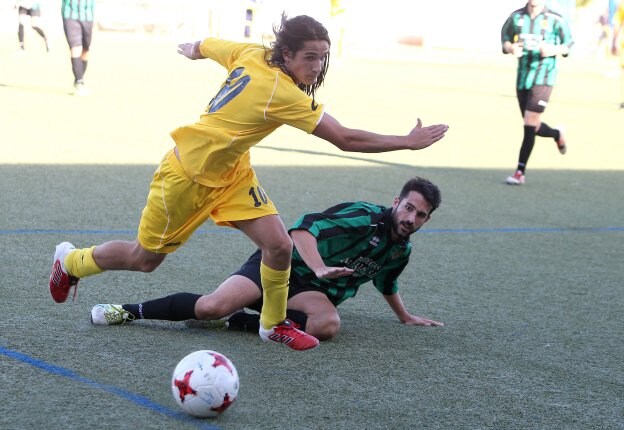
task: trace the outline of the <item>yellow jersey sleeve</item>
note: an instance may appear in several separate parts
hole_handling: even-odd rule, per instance
[[[313,106],[312,98],[298,88],[292,79],[278,68],[269,66],[266,61],[269,51],[261,45],[231,42],[217,39],[206,39],[199,45],[202,55],[219,63],[228,70],[227,78],[196,123],[178,128],[171,133],[180,154],[181,162],[187,174],[198,183],[213,187],[225,186],[235,180],[238,171],[250,167],[249,149],[283,124],[289,125],[310,133],[316,128],[322,116],[323,105]]]

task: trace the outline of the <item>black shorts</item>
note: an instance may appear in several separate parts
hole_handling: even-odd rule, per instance
[[[261,250],[259,249],[252,254],[239,270],[233,273],[232,275],[238,275],[246,277],[256,284],[262,293],[262,289],[260,273],[261,254]],[[291,271],[291,275],[289,281],[289,290],[288,297],[289,299],[303,292],[310,291],[318,291],[324,293],[322,289],[310,285],[305,283]],[[262,298],[250,305],[246,306],[248,308],[260,312],[262,307]]]
[[[31,9],[25,8],[20,6],[18,9],[18,14],[21,15],[28,15],[32,17],[35,16],[39,17],[41,16],[41,12],[40,8],[35,8]]]
[[[553,86],[538,85],[540,86],[535,86],[529,90],[517,90],[517,97],[522,116],[524,116],[526,110],[538,113],[543,113],[547,105],[553,89]]]
[[[82,46],[83,49],[88,50],[91,44],[93,26],[93,22],[82,21],[73,19],[63,19],[63,27],[66,38],[70,48]]]

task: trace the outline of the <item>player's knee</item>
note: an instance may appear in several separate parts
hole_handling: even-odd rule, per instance
[[[320,340],[328,340],[336,337],[340,329],[341,325],[340,319],[336,316],[331,318],[325,319],[322,323],[317,325],[314,329],[309,331],[308,333],[316,337]],[[308,321],[308,325],[310,325],[310,321]]]
[[[273,260],[278,260],[290,262],[291,257],[293,248],[292,242],[287,236],[282,240],[276,241],[273,243],[262,248],[263,256],[265,255],[269,257]]]
[[[228,304],[223,302],[216,299],[211,295],[203,295],[197,302],[195,306],[195,314],[197,319],[202,320],[209,320],[221,318],[227,315],[228,308]]]

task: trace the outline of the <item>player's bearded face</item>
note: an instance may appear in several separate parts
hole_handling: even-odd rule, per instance
[[[420,229],[424,223],[428,221],[431,208],[424,198],[419,193],[411,191],[404,199],[395,198],[391,215],[392,221],[392,228],[393,236],[399,240],[406,240],[414,233]]]
[[[329,44],[325,41],[316,41],[308,41],[304,42],[303,47],[294,54],[288,51],[284,52],[285,66],[286,68],[297,84],[301,83],[309,86],[314,84],[319,75],[322,71],[329,52]]]
[[[420,228],[420,226],[416,226],[411,220],[407,219],[402,219],[400,214],[398,208],[393,208],[392,213],[392,229],[394,233],[399,239],[403,240],[407,239],[415,232]]]

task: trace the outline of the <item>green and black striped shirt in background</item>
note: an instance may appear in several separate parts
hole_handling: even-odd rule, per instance
[[[62,15],[63,19],[70,19],[88,22],[93,22],[94,18],[94,14],[95,0],[62,0]]]
[[[305,284],[311,284],[325,291],[329,299],[336,305],[351,297],[355,296],[360,286],[371,280],[378,291],[386,295],[395,294],[398,290],[398,278],[408,262],[412,246],[409,240],[399,243],[392,243],[390,237],[391,225],[391,208],[363,202],[341,203],[321,213],[306,214],[297,221],[290,230],[304,229],[317,238],[319,254],[328,267],[348,267],[354,270],[353,275],[332,279],[318,279],[302,260],[296,249],[294,250],[291,271]]]
[[[514,11],[508,18],[501,29],[501,45],[508,41],[512,43],[523,41],[523,55],[518,59],[517,78],[516,86],[518,90],[528,90],[537,85],[554,86],[557,73],[557,56],[542,58],[540,56],[539,46],[542,41],[549,44],[572,46],[573,42],[569,28],[562,16],[546,8],[532,20],[526,7]]]

